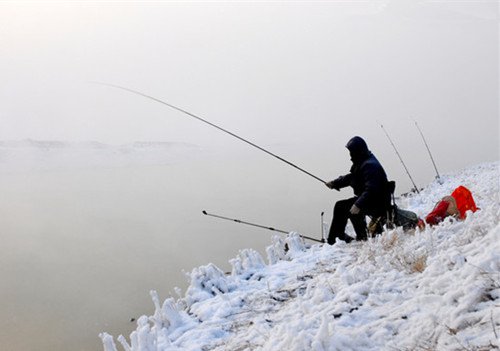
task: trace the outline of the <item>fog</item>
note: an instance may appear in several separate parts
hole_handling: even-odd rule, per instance
[[[494,2],[381,1],[370,3],[361,2],[275,3],[269,4],[200,2],[184,4],[163,2],[137,3],[62,2],[45,4],[8,2],[0,4],[2,84],[0,88],[2,128],[0,138],[74,139],[125,142],[132,140],[186,141],[206,145],[233,145],[234,141],[150,101],[89,83],[99,81],[123,85],[147,93],[198,114],[260,143],[289,143],[318,151],[321,145],[335,151],[352,134],[366,135],[375,140],[384,138],[375,120],[381,121],[401,138],[398,144],[413,144],[411,118],[418,120],[436,149],[446,146],[457,150],[465,138],[484,149],[498,146],[498,4]],[[475,155],[470,147],[460,152],[472,161]],[[444,132],[449,137],[439,143]]]
[[[271,236],[268,232],[202,216],[202,210],[318,237],[322,210],[330,221],[334,201],[351,195],[351,191],[333,192],[313,178],[212,127],[151,100],[93,82],[117,84],[149,94],[202,117],[280,155],[326,181],[348,171],[350,163],[345,144],[353,135],[362,135],[402,194],[411,188],[410,180],[379,124],[384,124],[418,186],[426,186],[436,174],[414,122],[420,124],[441,174],[499,158],[498,2],[414,1],[333,2],[196,2],[184,3],[162,2],[0,2],[0,140],[94,141],[114,145],[143,141],[174,142],[197,146],[172,162],[89,165],[75,156],[70,165],[38,167],[48,160],[35,157],[36,167],[12,167],[18,154],[0,154],[0,207],[2,310],[2,337],[10,350],[69,349],[94,350],[99,347],[98,332],[125,333],[135,326],[128,321],[152,310],[147,291],[157,289],[163,298],[177,286],[187,286],[182,272],[212,261],[227,270],[227,260],[243,248],[252,247],[262,251]]]
[[[131,320],[152,312],[153,306],[148,292],[156,289],[162,297],[176,296],[175,286],[185,290],[188,283],[184,273],[195,267],[213,262],[227,272],[230,268],[228,261],[244,248],[254,248],[265,254],[264,248],[269,245],[272,232],[203,216],[202,211],[234,217],[286,230],[295,230],[320,239],[320,212],[329,210],[332,194],[317,184],[285,167],[274,167],[272,160],[263,161],[243,150],[244,160],[227,154],[221,155],[205,152],[193,161],[169,164],[110,167],[59,167],[50,169],[5,171],[11,164],[2,161],[1,183],[0,222],[2,244],[0,248],[1,306],[0,336],[6,349],[25,350],[49,349],[54,350],[95,350],[100,348],[99,332],[106,331],[116,335],[130,333],[135,325]],[[6,150],[0,149],[0,157],[4,156]]]

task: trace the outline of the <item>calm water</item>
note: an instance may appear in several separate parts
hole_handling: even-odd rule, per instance
[[[305,234],[320,237],[320,211],[326,211],[329,220],[331,207],[336,195],[329,191],[319,182],[273,160],[260,157],[257,161],[248,159],[244,161],[219,159],[166,166],[153,166],[5,173],[0,174],[0,285],[1,306],[0,335],[3,350],[102,350],[99,332],[128,335],[136,326],[129,320],[154,311],[148,291],[155,288],[163,299],[173,293],[174,287],[186,288],[187,281],[183,272],[212,261],[224,270],[230,269],[228,259],[234,257],[241,248],[253,247],[261,251],[269,244],[272,232],[203,216],[201,210],[288,230],[299,230]],[[309,159],[306,165],[327,174],[332,171]]]

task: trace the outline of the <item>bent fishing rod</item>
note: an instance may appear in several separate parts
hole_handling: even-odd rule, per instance
[[[409,177],[414,187],[414,188],[418,195],[420,193],[413,179],[410,174],[408,169],[405,164],[401,156],[398,151],[389,135],[383,125],[379,122],[379,123],[381,127],[388,139],[395,151],[407,174]]]
[[[438,170],[431,152],[429,147],[423,134],[420,128],[415,120],[414,121],[415,125],[417,128],[421,136],[427,150],[431,159],[433,165],[436,172],[436,177],[439,181],[441,178],[438,171]]]
[[[289,234],[290,232],[275,228],[248,222],[237,219],[230,218],[218,215],[207,213],[208,212],[204,210],[201,212],[205,215],[217,218],[235,222],[238,223],[252,226],[260,228],[278,232],[286,234]],[[301,238],[321,243],[323,243],[326,241],[316,239],[311,237],[299,234]]]
[[[132,89],[113,84],[100,82],[92,82],[92,83],[111,87],[123,90],[146,98],[152,100],[169,107],[175,110],[198,120],[213,127],[238,139],[268,154],[287,164],[312,177],[318,180],[326,185],[327,182],[285,159],[259,146],[254,143],[247,140],[219,126],[188,111],[178,107],[154,97]]]

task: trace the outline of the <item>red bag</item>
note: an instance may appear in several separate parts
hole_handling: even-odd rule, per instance
[[[435,225],[443,220],[447,215],[447,210],[449,203],[450,202],[444,201],[440,201],[434,208],[431,213],[428,214],[425,219],[427,223],[431,225]]]
[[[451,195],[456,201],[458,210],[459,210],[461,219],[465,219],[466,215],[466,211],[471,210],[472,212],[476,212],[478,208],[477,207],[474,200],[471,192],[467,188],[463,186],[459,186],[459,187],[455,189]]]

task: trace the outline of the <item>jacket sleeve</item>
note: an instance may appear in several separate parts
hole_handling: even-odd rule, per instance
[[[351,185],[352,174],[350,173],[342,176],[340,176],[333,181],[334,187],[340,189]]]

